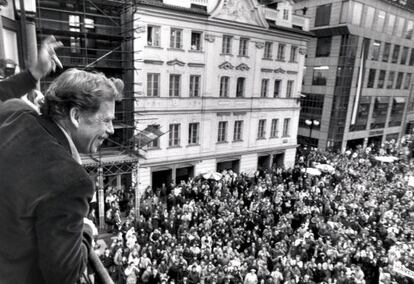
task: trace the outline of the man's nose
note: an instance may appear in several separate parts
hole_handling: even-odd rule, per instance
[[[107,129],[107,131],[106,131],[109,135],[113,135],[114,133],[114,129],[112,121],[110,122],[109,123]]]

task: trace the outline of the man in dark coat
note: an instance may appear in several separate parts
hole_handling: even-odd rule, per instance
[[[59,76],[51,85],[45,95],[45,101],[40,116],[19,99],[12,99],[0,104],[0,196],[0,222],[2,226],[0,233],[0,283],[5,284],[13,283],[28,284],[47,283],[72,284],[79,280],[85,270],[91,242],[91,227],[84,224],[84,218],[88,212],[88,204],[93,194],[92,182],[81,164],[79,153],[93,153],[114,130],[111,122],[114,118],[115,100],[119,97],[123,87],[122,81],[107,78],[102,74],[91,73],[74,69],[70,69]]]

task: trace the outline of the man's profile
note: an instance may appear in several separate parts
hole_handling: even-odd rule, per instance
[[[91,243],[91,230],[82,222],[88,212],[88,202],[93,196],[93,187],[90,178],[81,165],[79,153],[89,153],[96,152],[106,138],[114,132],[112,121],[115,116],[115,101],[120,98],[123,87],[122,81],[118,79],[110,79],[99,73],[92,73],[75,69],[69,69],[61,74],[51,85],[46,92],[40,116],[26,105],[22,100],[12,99],[0,104],[0,195],[0,222],[2,226],[0,233],[0,282],[5,284],[12,283],[27,284],[38,283],[75,283],[80,277],[86,265]]]

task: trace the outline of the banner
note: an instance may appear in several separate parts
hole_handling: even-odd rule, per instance
[[[394,272],[398,273],[407,277],[414,279],[414,271],[411,270],[407,268],[401,264],[396,262],[394,262],[393,268]]]

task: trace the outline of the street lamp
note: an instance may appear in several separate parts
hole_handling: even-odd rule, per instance
[[[307,119],[306,121],[305,119],[305,123],[308,127],[309,125],[310,131],[309,137],[312,138],[312,134],[313,126],[319,126],[320,124],[321,123],[317,120],[311,120]]]

